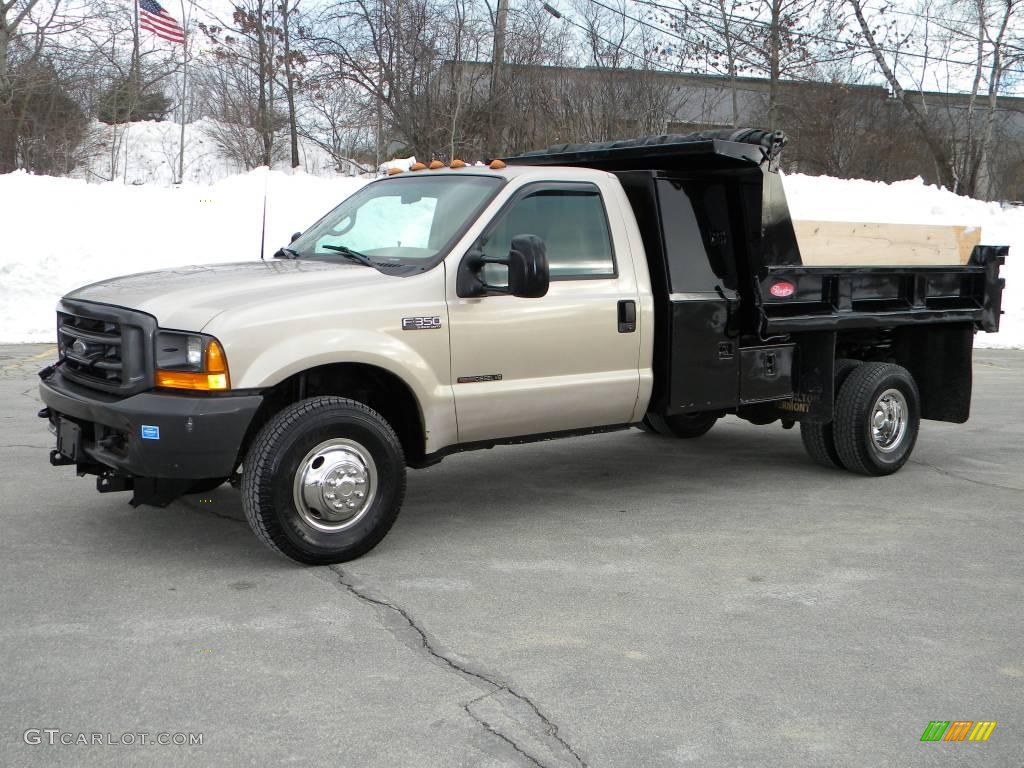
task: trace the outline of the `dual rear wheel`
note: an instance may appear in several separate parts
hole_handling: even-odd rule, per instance
[[[801,435],[807,453],[819,464],[833,468],[844,468],[863,475],[880,476],[894,473],[906,463],[916,442],[920,420],[920,399],[918,389],[909,371],[897,364],[840,360],[836,364],[836,396],[833,421],[824,425],[801,421]]]

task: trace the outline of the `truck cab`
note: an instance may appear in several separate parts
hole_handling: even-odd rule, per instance
[[[436,162],[369,183],[265,261],[197,267],[116,278],[70,292],[58,306],[59,361],[41,372],[43,412],[58,440],[50,461],[96,477],[99,491],[133,491],[132,503],[165,505],[181,494],[207,490],[229,480],[241,488],[243,507],[255,533],[273,549],[305,563],[341,562],[366,553],[386,534],[401,508],[407,467],[425,467],[456,451],[638,426],[665,437],[697,438],[729,412],[758,424],[799,425],[810,456],[823,465],[871,474],[891,474],[910,456],[920,418],[965,421],[970,401],[970,353],[975,330],[997,330],[1004,248],[979,246],[966,266],[820,269],[802,265],[778,170],[781,134],[750,130],[555,147],[477,167]]]

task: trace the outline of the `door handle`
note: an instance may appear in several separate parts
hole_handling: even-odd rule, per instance
[[[620,300],[618,303],[618,333],[632,333],[636,331],[636,302],[633,300]]]

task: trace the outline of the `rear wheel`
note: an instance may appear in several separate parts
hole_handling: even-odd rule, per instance
[[[920,422],[920,400],[917,386],[908,370],[898,365],[883,363],[864,363],[851,373],[840,390],[836,405],[835,426],[835,445],[843,465],[851,471],[866,475],[877,476],[892,474],[900,469],[908,460],[916,441]]]
[[[808,455],[817,463],[827,468],[842,469],[843,465],[839,457],[834,440],[834,422],[822,423],[800,422],[800,428],[802,441]],[[861,363],[860,361],[848,359],[839,359],[835,361],[834,391],[837,395],[848,375]]]
[[[690,439],[702,436],[712,428],[719,418],[718,413],[706,413],[681,414],[673,416],[661,416],[650,414],[645,418],[644,422],[648,429],[663,435],[686,439]]]
[[[296,403],[275,416],[263,427],[246,456],[242,481],[243,508],[254,532],[269,547],[297,561],[312,564],[339,563],[359,557],[374,547],[389,531],[401,508],[405,487],[405,462],[400,442],[391,427],[380,415],[362,403],[338,397],[316,397]]]

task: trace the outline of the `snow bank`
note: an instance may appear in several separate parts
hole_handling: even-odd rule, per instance
[[[999,334],[978,334],[975,339],[977,346],[1003,348],[1024,348],[1024,207],[1003,207],[999,204],[958,196],[935,186],[925,185],[920,178],[887,184],[879,182],[798,175],[786,175],[784,185],[793,219],[835,221],[866,221],[882,223],[908,223],[981,227],[982,244],[1010,246],[1010,253],[1001,273],[1007,283],[1003,298],[1004,313]]]
[[[415,155],[408,158],[398,158],[382,163],[377,170],[382,174],[387,174],[390,170],[395,169],[399,171],[409,171],[412,165],[417,162]]]
[[[4,225],[0,233],[0,342],[54,341],[54,304],[60,295],[80,285],[121,274],[183,265],[259,258],[262,241],[265,191],[267,200],[265,238],[267,256],[287,242],[292,232],[304,229],[366,181],[342,177],[329,178],[262,170],[223,179],[211,185],[186,184],[173,189],[153,185],[89,184],[79,180],[32,176],[22,173],[0,176],[0,204]],[[1012,251],[1003,272],[1007,280],[1001,333],[978,335],[978,345],[1024,348],[1024,262],[1024,209],[1002,209],[999,205],[959,197],[914,180],[891,184],[791,175],[784,182],[795,219],[954,224],[982,227],[984,243],[1009,245]]]
[[[93,120],[83,149],[84,159],[71,176],[92,182],[119,181],[134,185],[153,184],[170,185],[177,181],[181,129],[179,124],[168,121],[140,121],[125,125],[107,125]],[[224,127],[211,119],[202,119],[185,125],[185,148],[184,181],[209,184],[245,172],[245,168],[222,153],[215,138],[218,133],[224,133]],[[333,177],[337,174],[336,161],[327,151],[313,142],[299,137],[300,168],[307,174]],[[283,170],[290,168],[289,160],[282,158],[274,167]],[[355,164],[346,162],[346,176],[355,171]]]
[[[118,183],[88,184],[84,181],[16,173],[0,176],[0,208],[3,212],[3,226],[0,232],[0,342],[47,342],[55,339],[54,304],[59,297],[73,288],[112,276],[197,263],[253,260],[260,258],[266,189],[266,257],[288,242],[292,233],[306,228],[366,182],[361,179],[338,177],[333,179],[273,171],[259,170],[208,185],[185,184],[179,187],[127,186]]]

